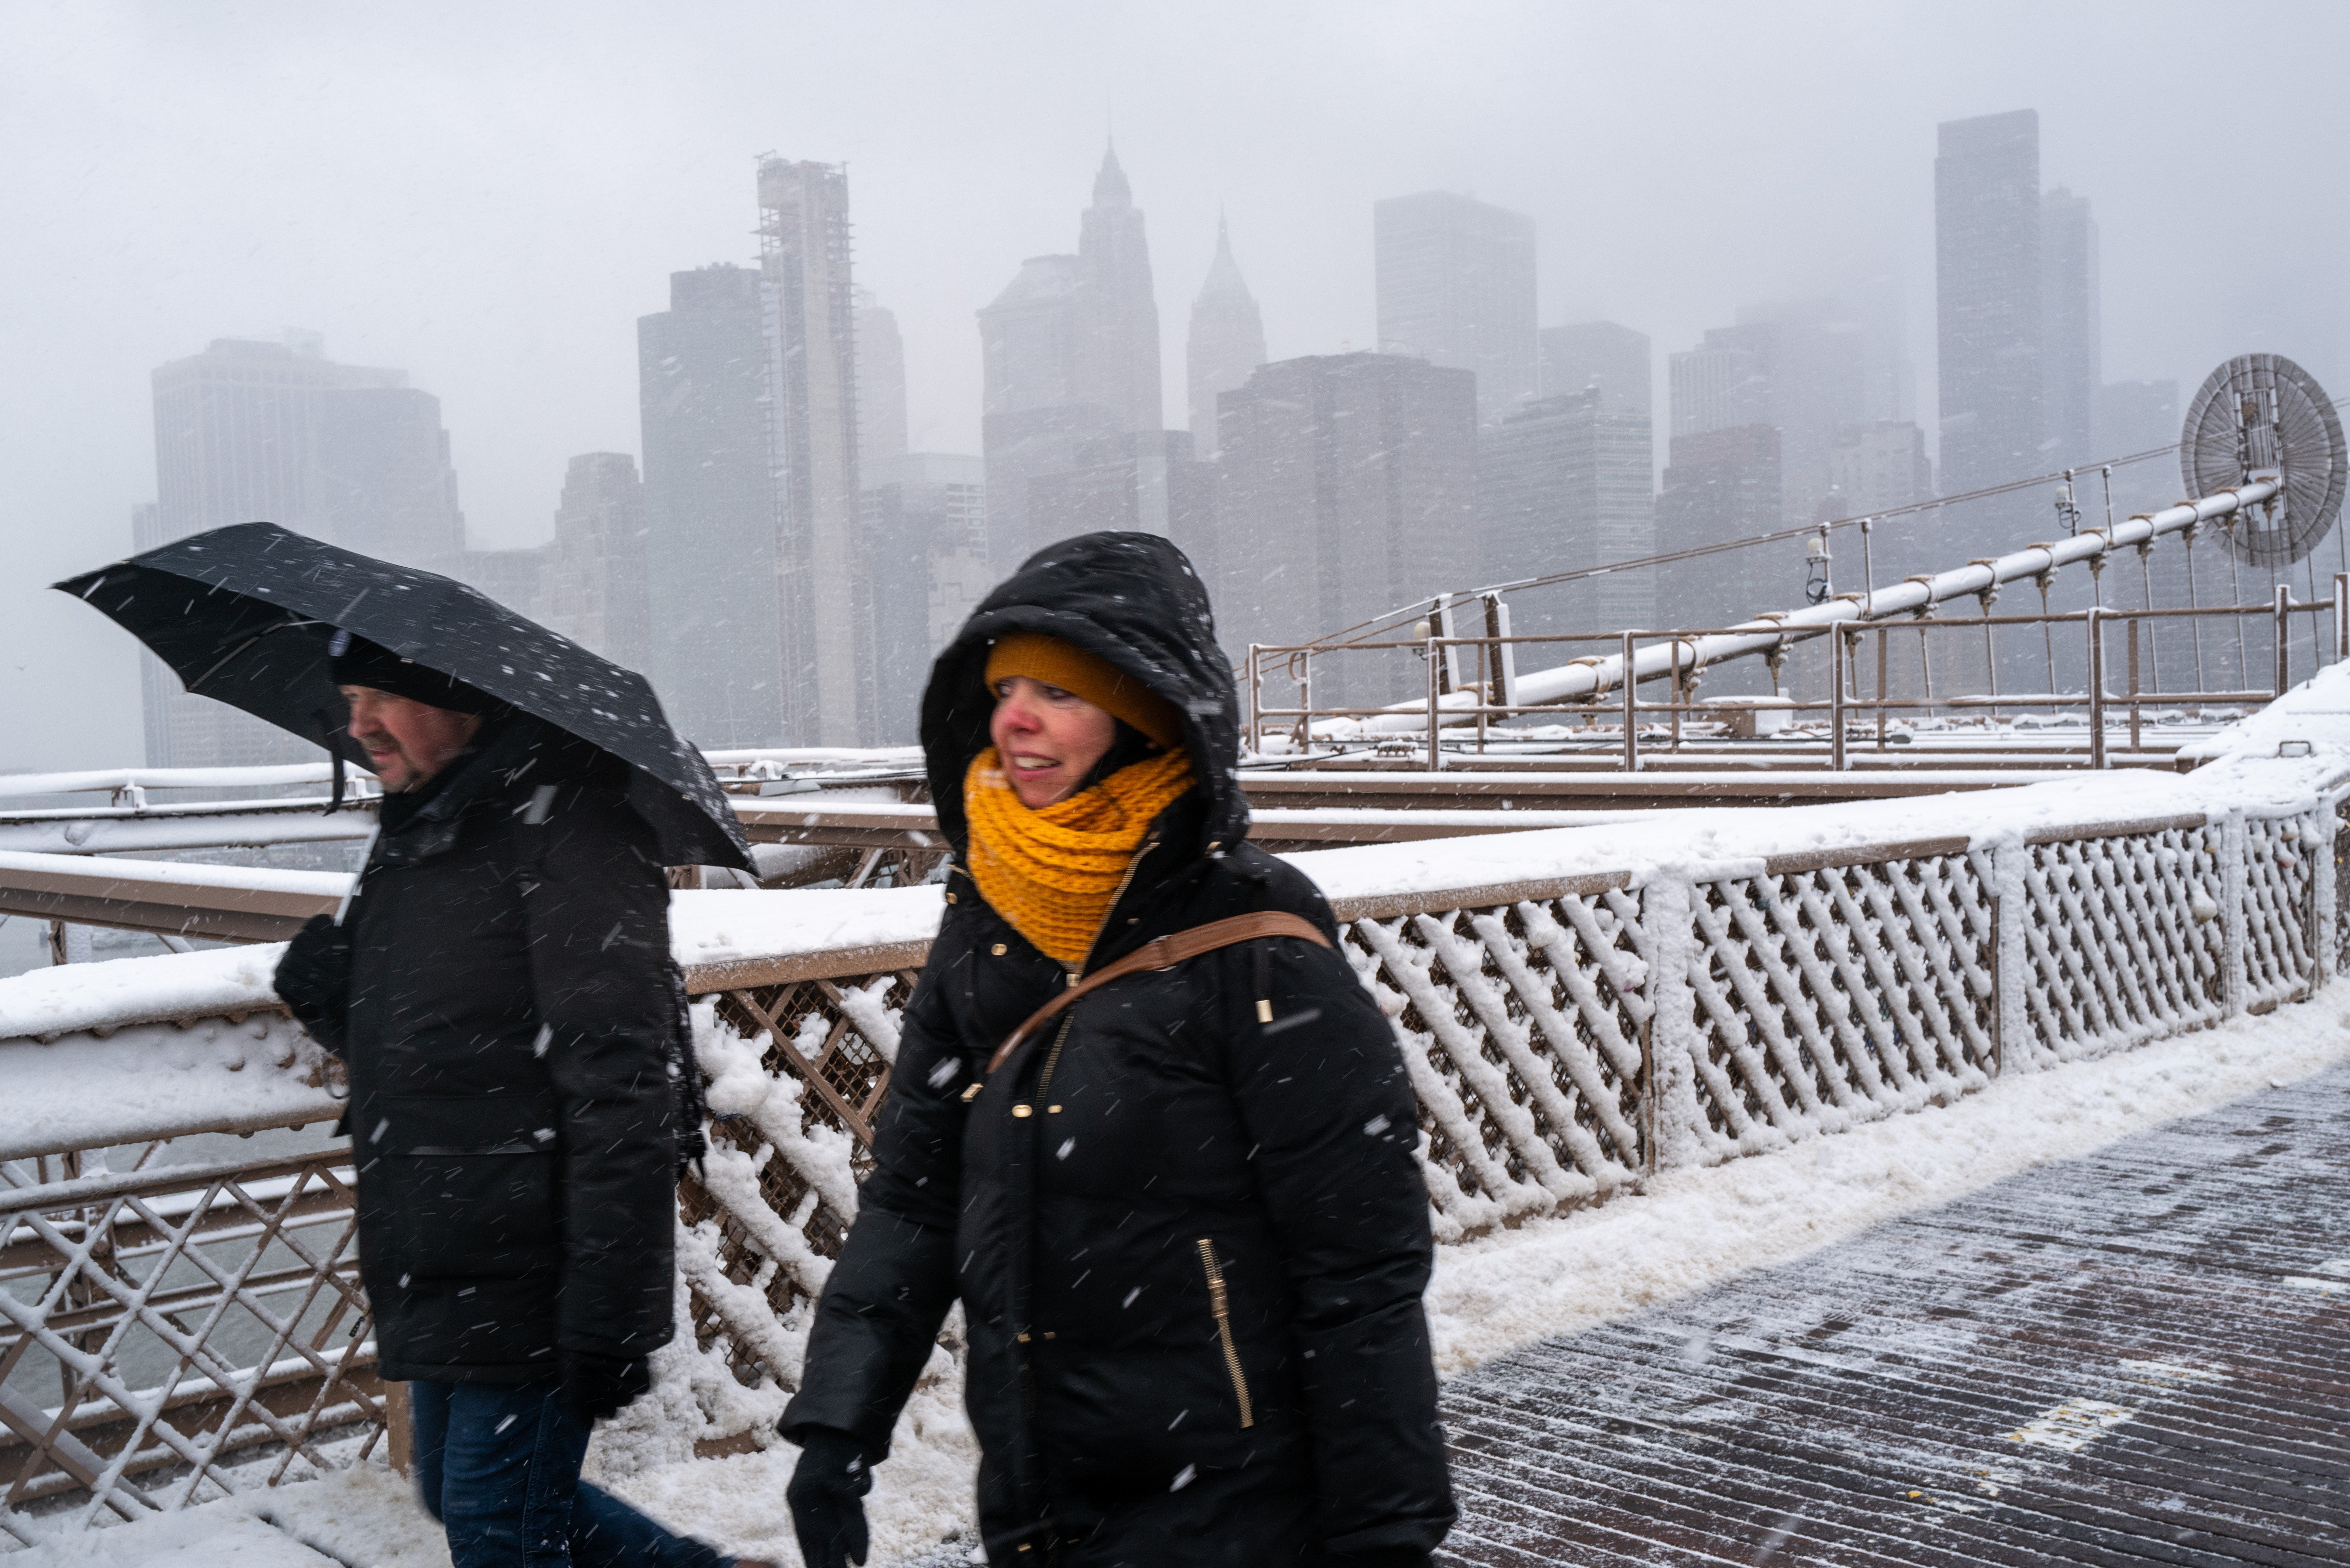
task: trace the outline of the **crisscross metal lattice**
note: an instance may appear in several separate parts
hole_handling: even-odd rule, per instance
[[[0,1528],[30,1542],[26,1516],[61,1508],[84,1522],[102,1510],[127,1517],[335,1468],[368,1452],[386,1421],[357,1263],[348,1151],[331,1151],[265,1161],[156,1169],[0,1190]]]
[[[1692,1077],[1707,1144],[1722,1154],[1772,1147],[1794,1131],[1830,1131],[1892,1111],[1948,1100],[1982,1084],[1995,1068],[1995,921],[1988,888],[1990,857],[1959,846],[1941,852],[1823,866],[1797,865],[1697,884],[1692,903],[1695,944],[1688,973],[1699,1036]]]
[[[2054,839],[2027,846],[2023,868],[2024,1001],[2030,1029],[2029,1048],[2039,1062],[2069,1060],[2216,1021],[2225,1011],[2228,878],[2223,862],[2225,826],[2195,820],[2151,827],[2149,831]]]

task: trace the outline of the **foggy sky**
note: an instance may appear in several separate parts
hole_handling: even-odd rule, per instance
[[[670,271],[754,255],[753,161],[759,152],[847,163],[860,281],[899,315],[916,450],[979,451],[979,307],[1033,254],[1070,250],[1108,130],[1149,220],[1171,426],[1184,423],[1183,331],[1224,210],[1274,358],[1374,347],[1371,202],[1434,186],[1469,192],[1537,218],[1544,325],[1607,317],[1650,334],[1660,361],[1746,305],[1889,273],[1902,281],[1922,422],[1933,422],[1933,161],[1938,120],[2029,107],[2041,111],[2043,182],[2090,196],[2102,231],[2105,379],[2178,378],[2184,396],[2227,354],[2268,349],[2296,357],[2337,395],[2350,391],[2339,73],[2350,26],[2339,4],[1593,5],[0,5],[0,771],[140,762],[136,670],[130,637],[41,585],[128,553],[130,507],[154,496],[150,370],[220,337],[317,327],[338,361],[400,367],[441,400],[473,542],[524,545],[547,537],[567,458],[595,450],[639,452],[635,318],[664,307]]]

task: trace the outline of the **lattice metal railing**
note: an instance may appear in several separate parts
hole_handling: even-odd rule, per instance
[[[1447,1241],[1609,1197],[1656,1171],[1718,1161],[1962,1096],[1997,1076],[2124,1047],[2307,996],[2344,956],[2335,845],[2350,850],[2350,824],[2332,800],[2315,810],[2222,812],[1472,887],[1433,888],[1338,901],[1343,953],[1394,1028],[1420,1104],[1420,1156],[1437,1233]],[[20,1160],[0,1189],[6,1220],[1,1522],[20,1540],[40,1533],[42,1511],[130,1514],[346,1461],[374,1444],[385,1423],[351,1258],[348,1177],[332,1152],[214,1171],[164,1168],[89,1179]],[[760,1445],[801,1363],[808,1315],[848,1228],[924,944],[911,941],[706,968],[689,974],[712,1123],[710,1158],[680,1193],[682,1340],[710,1454]]]
[[[1696,956],[1688,970],[1699,1040],[1691,1062],[1703,1145],[1718,1156],[1757,1151],[1804,1132],[1836,1130],[1888,1111],[1947,1101],[1982,1084],[1997,1067],[1995,987],[1996,943],[1990,856],[1956,840],[1886,847],[1851,856],[1783,857],[1766,862],[1763,874],[1699,881],[1691,898]]]
[[[29,1544],[59,1525],[88,1522],[103,1511],[128,1518],[342,1466],[366,1455],[382,1437],[387,1418],[357,1266],[348,1151],[333,1150],[281,1158],[89,1176],[0,1190],[0,1530]]]

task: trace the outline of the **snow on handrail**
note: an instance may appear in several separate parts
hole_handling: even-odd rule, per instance
[[[238,767],[178,768],[139,768],[41,773],[0,774],[0,798],[145,789],[210,789],[281,787],[329,782],[332,773],[330,763],[324,762]]]

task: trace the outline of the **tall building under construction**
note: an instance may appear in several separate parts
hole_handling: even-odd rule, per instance
[[[757,175],[761,268],[765,292],[770,464],[778,507],[775,570],[782,637],[782,681],[786,736],[797,745],[855,746],[874,743],[874,664],[872,567],[860,522],[854,294],[847,188],[843,166],[770,158],[761,161]]]

